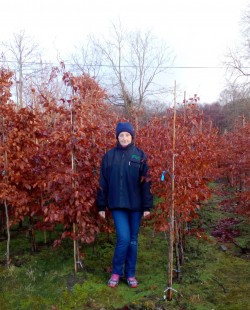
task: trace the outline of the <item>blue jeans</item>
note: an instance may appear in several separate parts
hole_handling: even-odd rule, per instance
[[[138,237],[139,230],[142,216],[142,212],[120,209],[122,210],[112,210],[112,216],[114,221],[116,232],[116,244],[113,259],[113,268],[112,273],[115,274],[123,275],[123,268],[124,266],[125,277],[127,278],[135,276],[136,265],[137,259]]]

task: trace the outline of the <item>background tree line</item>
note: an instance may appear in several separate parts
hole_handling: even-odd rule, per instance
[[[120,22],[111,25],[109,36],[103,37],[95,37],[91,35],[72,52],[67,69],[74,74],[78,75],[84,73],[95,79],[108,93],[106,101],[123,111],[126,116],[131,117],[135,109],[147,109],[155,111],[160,111],[170,103],[166,102],[166,95],[173,91],[173,82],[162,78],[166,72],[170,73],[174,62],[174,53],[169,46],[150,31],[145,32],[139,31],[127,31]],[[34,105],[34,92],[43,92],[53,90],[59,97],[64,95],[65,89],[60,80],[53,79],[53,84],[46,84],[50,77],[52,67],[57,67],[59,63],[65,60],[58,58],[58,63],[54,64],[45,60],[39,44],[24,31],[14,34],[8,42],[2,42],[1,49],[1,61],[5,68],[9,68],[14,73],[13,80],[12,93],[20,107],[24,105]],[[240,46],[231,47],[225,57],[224,64],[226,71],[227,87],[222,91],[219,100],[211,104],[202,105],[203,111],[207,118],[212,119],[215,126],[219,127],[221,131],[233,129],[234,121],[239,115],[244,115],[244,119],[249,119],[249,100],[250,96],[249,85],[249,74],[248,70],[249,64],[249,39],[250,11],[249,6],[242,18],[241,25],[242,41]]]

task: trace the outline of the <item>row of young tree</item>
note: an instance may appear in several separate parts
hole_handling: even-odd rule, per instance
[[[229,131],[233,131],[239,120],[240,117],[244,123],[250,120],[250,98],[237,98],[224,104],[216,103],[202,105],[200,106],[203,111],[205,120],[209,120],[213,121],[213,125],[219,129],[221,134]]]
[[[32,250],[36,249],[35,230],[52,231],[59,224],[63,226],[61,238],[56,243],[67,237],[72,238],[74,242],[75,271],[80,260],[79,245],[93,242],[99,232],[110,228],[99,219],[95,204],[96,191],[98,187],[99,171],[101,159],[106,150],[115,145],[115,123],[125,118],[112,105],[107,103],[107,95],[94,79],[85,74],[78,76],[73,75],[62,68],[53,70],[47,83],[46,91],[37,92],[31,89],[35,105],[21,108],[12,101],[10,92],[12,73],[4,69],[0,70],[0,131],[1,135],[0,154],[0,195],[1,235],[7,235],[7,264],[11,264],[11,227],[28,219],[28,229],[32,242]],[[211,121],[205,121],[203,113],[192,100],[180,108],[170,108],[159,115],[145,115],[142,110],[133,109],[130,119],[136,129],[135,143],[147,152],[150,169],[150,178],[152,182],[152,191],[158,202],[149,222],[155,231],[167,231],[171,225],[168,216],[175,219],[171,232],[175,243],[177,271],[184,261],[185,236],[195,230],[190,230],[192,221],[198,217],[199,210],[211,194],[208,183],[218,177],[228,177],[232,186],[236,186],[239,211],[249,215],[250,181],[249,138],[250,122],[243,122],[232,132],[220,135],[218,129],[214,127]],[[53,79],[61,79],[64,87],[64,97],[58,97],[49,86]],[[200,231],[195,231],[200,238]]]
[[[231,201],[235,207],[236,211],[240,213],[249,217],[250,215],[250,154],[249,150],[250,144],[250,120],[246,121],[243,116],[236,121],[234,130],[230,132],[226,132],[220,139],[221,143],[219,151],[219,157],[220,159],[219,164],[222,169],[224,175],[227,179],[229,184],[235,191],[234,196]]]

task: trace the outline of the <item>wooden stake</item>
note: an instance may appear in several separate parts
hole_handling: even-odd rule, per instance
[[[174,99],[173,120],[173,129],[172,150],[172,167],[171,188],[171,203],[170,207],[169,224],[169,251],[168,272],[168,281],[167,296],[167,300],[171,301],[172,299],[172,294],[173,272],[173,255],[174,233],[174,206],[175,178],[175,143],[176,137],[175,139],[176,129],[176,82],[175,80],[174,89]]]
[[[76,238],[77,228],[77,224],[75,223],[73,223],[73,230],[74,240],[73,244],[74,248],[74,268],[75,272],[78,272],[78,244]],[[71,150],[71,162],[72,174],[75,174],[76,169],[75,164],[75,154],[74,145]],[[71,137],[73,142],[74,140],[74,126],[75,114],[73,107],[71,109],[71,132],[72,136]],[[75,191],[75,182],[73,178],[72,181],[72,187]]]
[[[77,261],[78,261],[77,256],[77,251],[78,253],[77,248],[77,240],[74,239],[74,243],[73,241],[74,247],[74,269],[77,274],[78,270],[78,266]],[[73,223],[73,232],[75,236],[76,234],[76,225],[77,224]]]

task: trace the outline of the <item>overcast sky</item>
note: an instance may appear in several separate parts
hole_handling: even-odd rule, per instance
[[[178,67],[221,67],[223,58],[228,48],[236,45],[239,39],[240,29],[239,24],[243,13],[249,4],[250,0],[155,0],[151,1],[141,0],[30,0],[2,0],[0,14],[0,42],[10,40],[14,32],[25,30],[30,35],[43,47],[46,60],[55,61],[58,50],[62,59],[67,60],[69,54],[74,52],[74,48],[82,42],[89,33],[100,34],[107,33],[111,23],[120,19],[124,27],[129,30],[147,30],[152,29],[154,34],[162,38],[173,51],[176,56],[174,65]],[[188,97],[197,92],[203,102],[212,102],[217,100],[225,85],[224,69],[202,68],[198,69],[180,68],[172,70],[172,75],[168,76],[167,82],[168,86],[176,80],[181,90],[185,90]]]

